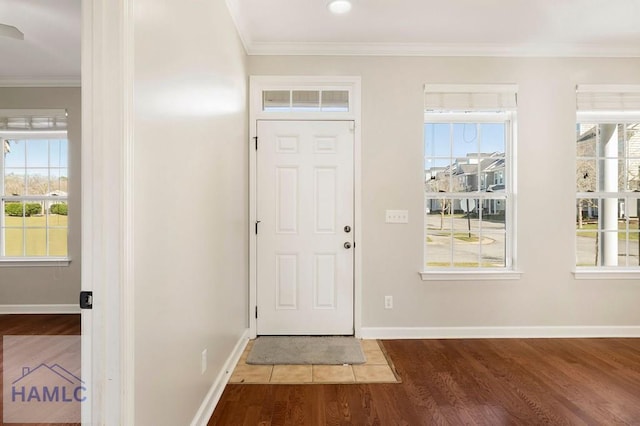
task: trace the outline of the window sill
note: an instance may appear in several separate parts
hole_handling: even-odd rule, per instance
[[[459,271],[452,270],[448,271],[424,271],[419,273],[423,281],[461,281],[470,280],[474,281],[507,280],[519,280],[522,275],[522,271],[507,270],[493,271],[479,271],[461,270]]]
[[[602,279],[611,280],[636,280],[640,279],[640,269],[634,269],[633,270],[627,269],[623,270],[603,269],[586,269],[577,269],[573,271],[574,276],[576,280],[598,280]]]
[[[33,258],[4,258],[0,259],[0,268],[5,267],[67,267],[71,262],[71,258],[55,258],[35,257]]]

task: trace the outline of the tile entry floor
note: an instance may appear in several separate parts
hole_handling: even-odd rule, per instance
[[[300,384],[373,383],[401,383],[386,355],[380,342],[376,340],[359,340],[367,361],[363,364],[349,365],[255,365],[247,364],[246,360],[254,342],[249,341],[228,383],[239,384]]]

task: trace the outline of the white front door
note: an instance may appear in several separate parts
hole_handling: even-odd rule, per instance
[[[352,335],[354,331],[353,319],[354,275],[354,123],[350,121],[257,121],[257,186],[257,335]]]

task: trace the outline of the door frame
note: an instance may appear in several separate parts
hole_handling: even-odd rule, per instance
[[[81,159],[82,199],[82,256],[81,289],[93,292],[93,308],[82,312],[82,377],[88,380],[87,404],[82,407],[82,425],[134,424],[134,333],[133,208],[133,145],[134,21],[134,0],[82,0],[82,62],[81,88],[82,96],[82,155]]]
[[[361,337],[362,287],[362,235],[361,158],[361,78],[357,76],[250,76],[249,123],[249,279],[249,304],[248,308],[250,339],[257,337],[257,321],[255,313],[257,308],[257,237],[255,231],[257,216],[257,155],[255,147],[257,135],[257,124],[258,120],[279,121],[353,121],[355,125],[354,138],[354,243],[354,271],[353,320],[355,337]],[[262,93],[266,90],[323,90],[337,89],[350,91],[348,112],[265,112],[262,108]]]

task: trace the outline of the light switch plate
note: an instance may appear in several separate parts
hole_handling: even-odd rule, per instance
[[[408,210],[386,210],[386,217],[385,222],[387,223],[404,224],[408,223]]]

